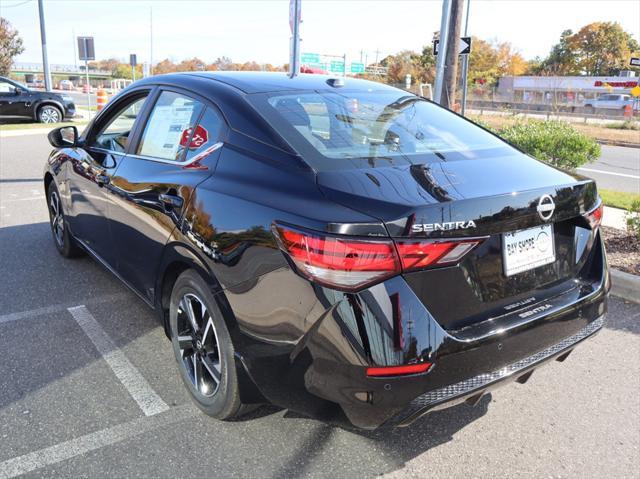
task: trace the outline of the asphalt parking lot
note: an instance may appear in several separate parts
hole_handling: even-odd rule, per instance
[[[39,134],[0,138],[0,404],[0,477],[172,477],[375,477],[599,477],[616,478],[637,477],[640,466],[640,306],[612,298],[606,328],[578,348],[564,363],[553,363],[537,371],[526,385],[511,384],[485,397],[475,409],[464,405],[429,415],[408,428],[389,431],[352,432],[267,406],[236,422],[222,423],[202,415],[191,403],[180,383],[170,346],[155,316],[145,305],[99,265],[88,258],[65,260],[53,248],[40,176],[49,148],[45,134]]]

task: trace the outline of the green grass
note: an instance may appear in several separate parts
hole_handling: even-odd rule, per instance
[[[640,201],[640,194],[629,193],[610,190],[604,189],[598,189],[599,193],[602,198],[605,205],[622,209],[629,210],[633,201]]]
[[[50,130],[58,127],[65,126],[69,126],[74,125],[79,127],[84,126],[89,122],[87,121],[83,121],[79,122],[64,122],[48,124],[36,123],[22,123],[4,124],[0,124],[0,131],[20,130],[27,129],[45,129]]]
[[[631,130],[640,130],[640,122],[633,120],[626,120],[627,121],[607,124],[606,123],[605,127],[610,129]]]

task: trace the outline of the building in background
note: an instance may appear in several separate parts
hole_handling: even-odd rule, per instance
[[[495,92],[496,100],[515,103],[536,104],[557,104],[571,106],[582,106],[586,100],[594,99],[604,94],[611,93],[630,94],[631,89],[639,85],[639,80],[632,71],[624,71],[618,76],[591,76],[509,76],[500,78]]]

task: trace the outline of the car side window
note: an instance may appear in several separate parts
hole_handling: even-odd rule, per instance
[[[0,81],[0,94],[14,94],[15,92],[15,86],[12,84],[5,81]]]
[[[185,158],[186,162],[191,159],[216,143],[220,140],[225,125],[224,121],[218,112],[211,108],[207,107],[200,121],[193,131],[189,133],[190,137],[187,141],[188,146]]]
[[[127,148],[131,131],[147,97],[146,93],[143,97],[138,97],[130,103],[128,103],[119,110],[116,114],[102,129],[94,138],[90,146],[104,149],[115,152],[125,152]]]
[[[166,91],[161,93],[152,110],[148,120],[137,151],[138,155],[165,160],[181,161],[188,146],[194,142],[203,144],[207,141],[202,135],[195,139],[194,127],[204,107],[202,103],[189,97],[175,92]]]

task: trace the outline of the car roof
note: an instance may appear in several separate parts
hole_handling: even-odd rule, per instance
[[[299,90],[323,90],[334,91],[338,88],[361,90],[395,90],[394,88],[377,82],[353,78],[344,78],[344,87],[333,87],[326,80],[341,78],[337,76],[313,74],[300,74],[293,78],[282,72],[240,71],[221,71],[219,72],[187,72],[146,78],[151,83],[165,80],[169,80],[176,83],[180,83],[180,78],[191,77],[196,77],[200,79],[208,79],[226,84],[247,94]]]

